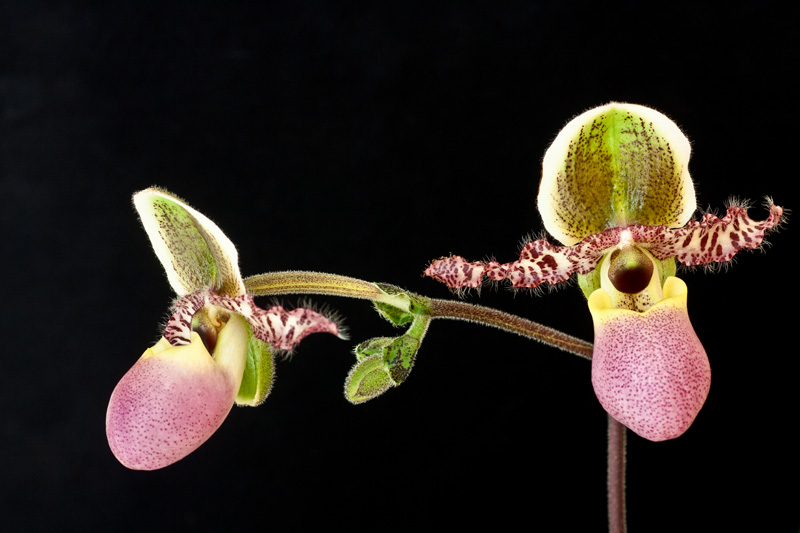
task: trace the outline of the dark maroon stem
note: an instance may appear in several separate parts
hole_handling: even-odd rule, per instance
[[[475,305],[460,301],[450,300],[430,299],[431,318],[443,318],[469,321],[501,329],[505,331],[521,335],[585,358],[591,360],[593,344],[535,322],[494,309]]]
[[[626,450],[626,428],[608,414],[608,467],[607,480],[609,533],[626,533],[626,492],[625,488]]]

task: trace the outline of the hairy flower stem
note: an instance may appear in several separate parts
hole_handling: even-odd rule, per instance
[[[494,309],[458,301],[439,299],[431,299],[397,289],[396,293],[384,290],[388,287],[346,276],[308,271],[285,271],[262,274],[245,278],[244,283],[248,292],[255,296],[294,294],[313,294],[357,298],[385,304],[410,312],[426,312],[433,318],[462,320],[493,327],[547,344],[587,359],[592,357],[592,344],[532,321]],[[608,416],[608,499],[609,527],[611,533],[626,533],[625,513],[625,454],[626,428]],[[417,309],[409,309],[413,301]]]
[[[406,292],[405,298],[400,294],[390,294],[381,289],[377,284],[349,277],[333,274],[304,271],[283,271],[252,276],[244,279],[245,286],[248,292],[255,296],[290,294],[310,294],[340,296],[365,299],[393,306],[405,310],[409,310],[409,295],[416,303],[427,307],[431,317],[468,321],[497,328],[529,338],[585,358],[590,359],[592,352],[592,344],[532,321],[494,309],[462,302],[439,299],[430,299]]]
[[[608,462],[607,487],[608,497],[607,501],[608,509],[609,533],[625,533],[627,529],[626,522],[626,511],[625,496],[626,442],[627,428],[608,414],[608,446],[607,450]]]
[[[592,352],[592,344],[549,327],[520,317],[491,308],[475,305],[463,302],[438,299],[431,299],[430,304],[433,318],[443,318],[463,320],[497,328],[529,338],[591,360]]]

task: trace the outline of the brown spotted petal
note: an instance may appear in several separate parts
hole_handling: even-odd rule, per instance
[[[432,262],[425,270],[424,275],[431,277],[445,284],[452,289],[467,288],[476,288],[481,286],[482,281],[485,269],[485,265],[481,261],[469,262],[459,256],[449,256]]]
[[[255,337],[270,344],[274,350],[290,350],[305,337],[314,333],[323,332],[339,335],[338,324],[318,312],[304,308],[297,308],[289,312],[277,305],[265,310],[256,306],[251,295],[232,297],[218,294],[208,289],[195,292],[177,300],[174,307],[173,314],[168,321],[164,334],[165,338],[174,346],[186,345],[190,342],[192,330],[192,318],[196,312],[206,306],[214,306],[241,315],[249,322]]]
[[[630,239],[630,235],[617,228],[596,235],[592,235],[576,246],[561,246],[553,245],[545,238],[527,243],[521,251],[519,260],[509,263],[487,262],[469,262],[457,255],[433,261],[423,273],[454,289],[479,287],[484,275],[491,281],[509,280],[514,288],[534,288],[545,282],[556,284],[568,280],[573,273],[585,274],[595,269],[606,252]]]
[[[514,288],[534,288],[544,282],[554,284],[566,281],[574,272],[587,273],[596,267],[606,249],[619,243],[619,235],[592,236],[580,245],[568,247],[551,245],[546,238],[527,243],[523,248],[519,260],[509,263],[487,262],[470,262],[459,256],[452,256],[434,261],[425,270],[424,274],[446,284],[450,289],[475,288],[480,286],[484,275],[491,281],[510,280]]]
[[[634,237],[646,247],[659,259],[674,257],[684,265],[690,266],[729,261],[739,250],[758,248],[762,243],[766,232],[778,226],[783,219],[783,208],[770,203],[768,218],[758,223],[747,216],[747,209],[736,206],[729,207],[725,217],[721,219],[707,212],[700,221],[691,221],[683,228],[667,231],[652,231],[641,227],[641,233]]]
[[[778,226],[783,219],[783,208],[770,204],[768,218],[762,221],[755,221],[748,217],[747,210],[741,207],[730,207],[725,217],[721,219],[708,213],[699,221],[691,221],[684,228],[672,229],[661,226],[636,225],[623,228],[612,228],[586,238],[574,246],[554,246],[545,238],[527,243],[522,249],[519,260],[509,263],[487,262],[470,262],[459,256],[453,256],[432,262],[424,273],[454,289],[480,287],[484,275],[491,281],[509,280],[514,288],[534,288],[545,282],[556,284],[567,280],[574,273],[585,274],[595,269],[604,255],[610,251],[632,244],[647,248],[658,260],[673,257],[687,266],[729,261],[740,250],[758,248],[762,243],[766,232]]]
[[[592,382],[596,396],[605,410],[615,419],[639,435],[652,441],[661,441],[675,438],[683,434],[691,425],[704,403],[710,387],[711,371],[706,353],[692,327],[686,309],[687,288],[684,282],[675,277],[669,277],[664,284],[664,299],[644,312],[613,308],[611,299],[604,289],[597,289],[589,298],[589,307],[594,321],[595,335],[592,362]]]

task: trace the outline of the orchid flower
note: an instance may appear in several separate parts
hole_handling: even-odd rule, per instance
[[[594,322],[595,337],[592,358],[592,383],[599,402],[612,417],[636,433],[652,441],[670,440],[686,432],[707,398],[711,375],[708,357],[691,324],[687,311],[687,285],[675,275],[675,260],[688,267],[729,262],[739,250],[760,248],[766,232],[781,224],[784,210],[768,201],[769,216],[759,223],[749,218],[746,206],[730,206],[722,219],[708,212],[699,220],[690,220],[696,209],[695,188],[688,171],[690,144],[673,121],[653,109],[633,104],[613,103],[586,111],[568,123],[558,135],[545,155],[537,204],[546,230],[565,246],[552,245],[545,237],[523,245],[519,260],[508,263],[468,261],[457,255],[432,262],[424,273],[457,290],[480,287],[485,277],[492,281],[509,280],[513,288],[534,288],[543,283],[558,284],[577,274]]]
[[[216,431],[234,405],[259,405],[269,393],[274,375],[274,350],[290,350],[307,335],[317,332],[340,333],[336,323],[317,312],[302,308],[287,311],[276,305],[264,311],[255,305],[252,295],[248,294],[239,271],[237,251],[231,242],[213,222],[164,189],[149,188],[134,195],[133,200],[155,252],[165,269],[170,284],[178,296],[161,339],[144,353],[132,368],[125,374],[112,393],[107,411],[106,428],[110,448],[120,462],[131,469],[153,470],[172,464],[195,450]]]

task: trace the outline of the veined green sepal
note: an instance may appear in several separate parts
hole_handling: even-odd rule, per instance
[[[271,391],[274,380],[274,372],[275,368],[273,351],[268,343],[259,339],[250,330],[249,335],[248,352],[242,382],[236,398],[236,404],[240,406],[258,406],[264,401]]]
[[[674,122],[658,111],[639,105],[613,102],[607,105],[594,108],[576,117],[563,128],[545,154],[537,203],[545,228],[564,245],[574,245],[588,236],[601,233],[606,229],[634,225],[661,226],[676,228],[684,226],[691,218],[696,206],[694,187],[688,171],[688,164],[691,151],[689,141]]]
[[[668,278],[676,275],[676,263],[675,259],[671,257],[661,260],[657,258],[653,257],[655,265],[657,269],[660,281],[661,286],[663,287],[665,282]]]
[[[132,199],[155,252],[165,269],[171,286],[180,297],[202,289],[212,288],[221,294],[234,296],[246,294],[238,266],[238,255],[234,245],[215,223],[176,196],[164,190],[153,187],[136,193]]]

